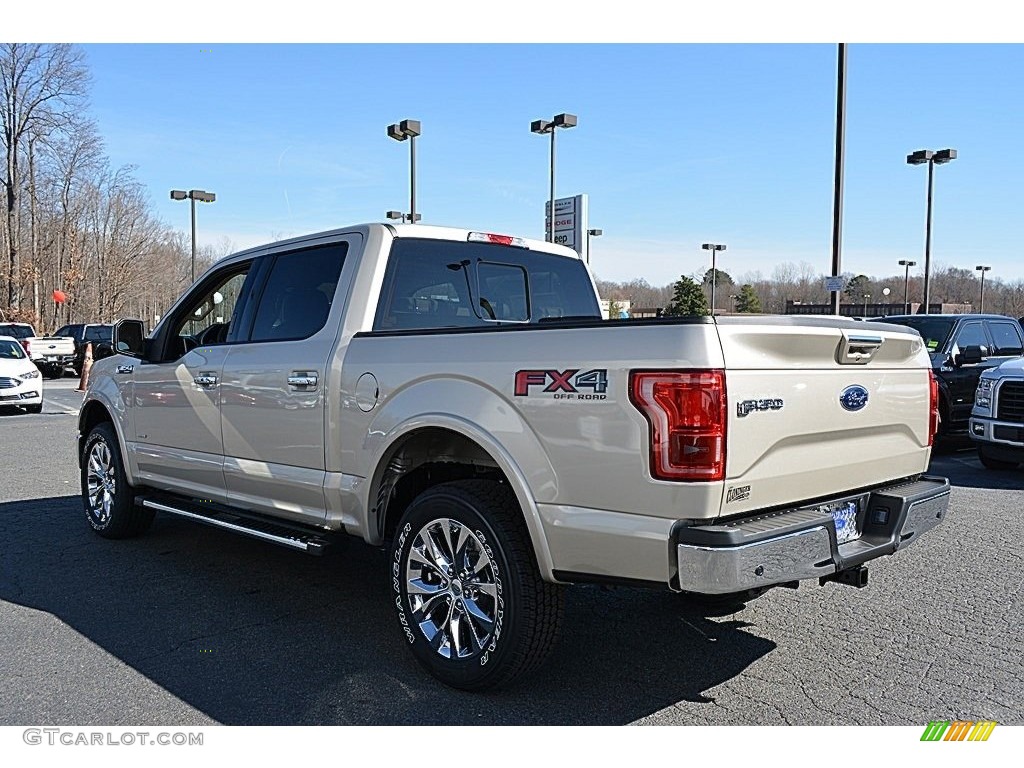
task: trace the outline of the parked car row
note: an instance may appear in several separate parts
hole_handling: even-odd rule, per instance
[[[38,336],[32,325],[27,323],[6,322],[0,324],[0,337],[14,338],[38,369],[46,378],[61,378],[68,368],[72,368],[76,375],[81,375],[87,345],[91,343],[95,346],[102,343],[110,344],[113,326],[109,324],[72,324],[64,326],[51,336]]]

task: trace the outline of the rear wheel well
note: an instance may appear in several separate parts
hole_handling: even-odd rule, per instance
[[[375,505],[378,531],[383,541],[390,541],[402,515],[415,498],[431,487],[451,481],[473,479],[490,479],[508,485],[508,479],[491,456],[473,440],[453,431],[437,428],[428,428],[410,433],[395,448],[386,462],[377,489]]]

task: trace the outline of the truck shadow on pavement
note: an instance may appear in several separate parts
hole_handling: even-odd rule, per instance
[[[974,451],[961,451],[947,452],[933,456],[929,469],[929,473],[948,477],[952,486],[996,490],[1024,490],[1024,465],[1010,470],[991,470],[984,467]]]
[[[0,503],[0,532],[5,550],[0,563],[0,599],[49,613],[187,704],[220,723],[281,725],[358,724],[624,724],[683,701],[712,703],[707,691],[731,679],[775,648],[775,643],[750,633],[735,615],[713,617],[668,592],[576,586],[568,591],[565,630],[558,648],[544,669],[508,690],[485,694],[458,693],[437,683],[418,667],[398,631],[382,552],[355,541],[319,559],[209,528],[159,516],[149,534],[133,541],[106,541],[88,531],[78,496]],[[96,709],[96,724],[119,724],[117,703]],[[127,716],[135,724],[142,714],[137,709]],[[92,689],[84,682],[79,695],[88,697]]]

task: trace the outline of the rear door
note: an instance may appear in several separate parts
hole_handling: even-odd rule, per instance
[[[259,291],[259,300],[225,362],[220,390],[226,491],[229,504],[312,524],[325,519],[325,419],[327,392],[339,383],[329,381],[328,362],[339,334],[344,307],[344,287],[351,279],[343,272],[349,252],[356,252],[362,237],[351,234],[269,255],[265,281]]]

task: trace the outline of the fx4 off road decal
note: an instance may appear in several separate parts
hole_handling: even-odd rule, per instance
[[[608,378],[607,369],[593,369],[582,372],[578,369],[569,369],[564,371],[552,370],[529,369],[516,371],[514,395],[520,397],[550,395],[552,399],[583,400],[607,400]]]

